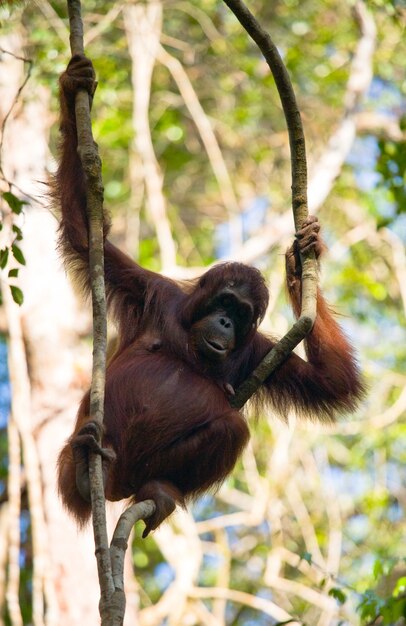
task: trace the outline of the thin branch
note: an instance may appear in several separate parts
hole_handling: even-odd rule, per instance
[[[9,496],[8,509],[8,576],[6,590],[6,594],[7,606],[12,626],[22,626],[23,623],[19,601],[19,593],[20,571],[19,563],[20,555],[20,524],[21,502],[21,450],[18,429],[12,414],[11,413],[8,424],[8,455],[9,459],[8,480],[8,492]]]
[[[317,591],[300,582],[294,580],[290,580],[280,577],[273,577],[267,582],[272,588],[295,595],[307,602],[323,610],[330,610],[336,608],[336,603],[333,598]]]
[[[304,134],[300,114],[289,75],[278,51],[270,36],[263,28],[241,0],[223,0],[235,15],[246,31],[258,46],[271,70],[281,101],[288,128],[291,156],[292,180],[292,202],[296,231],[300,228],[307,216],[307,170]]]
[[[219,40],[223,40],[223,36],[219,30],[215,27],[214,23],[207,14],[201,9],[192,5],[190,2],[175,2],[171,7],[171,9],[177,9],[184,12],[189,15],[198,22],[201,28],[208,40],[213,41]]]
[[[92,292],[94,342],[92,380],[90,396],[90,417],[100,425],[100,434],[103,428],[106,358],[107,326],[107,313],[104,278],[103,195],[103,186],[101,172],[101,163],[96,145],[93,139],[88,94],[81,90],[76,97],[75,108],[78,139],[78,151],[86,178],[86,195],[89,224],[89,270]],[[103,626],[118,626],[123,623],[126,603],[123,579],[125,553],[132,526],[136,520],[150,515],[155,509],[155,504],[150,501],[131,506],[120,518],[113,539],[111,550],[108,544],[106,521],[105,500],[101,458],[99,454],[90,454],[89,465],[94,534],[101,596],[99,609]],[[80,0],[68,0],[68,6],[70,26],[70,40],[72,55],[84,53]]]
[[[256,19],[241,0],[224,0],[261,51],[270,68],[276,84],[284,112],[288,128],[291,156],[292,182],[292,206],[296,231],[300,228],[308,215],[307,202],[307,167],[304,134],[301,119],[294,92],[288,73],[276,47],[268,34],[260,25]],[[312,328],[316,315],[317,270],[314,252],[302,258],[302,301],[300,318],[288,332],[264,359],[247,380],[240,386],[232,400],[232,405],[237,408],[241,408],[256,391],[267,377],[284,361],[294,348],[308,333]]]
[[[328,479],[327,485],[320,477],[321,472],[319,471],[313,454],[308,453],[303,461],[306,464],[306,459],[314,465],[314,471],[318,473],[318,477],[321,484],[324,495],[324,502],[329,525],[327,554],[326,557],[326,569],[334,575],[338,574],[343,548],[343,540],[342,515],[339,497],[334,485],[331,468],[326,450],[323,448],[323,462],[322,475]]]
[[[0,543],[0,606],[5,607],[6,591],[6,585],[7,563],[9,545],[8,544],[9,511],[9,505],[8,501],[2,501],[0,508],[0,537],[2,537],[2,541]],[[0,626],[4,626],[4,621],[0,617]],[[4,493],[3,491],[2,498]]]
[[[239,205],[233,187],[230,175],[211,123],[198,98],[186,71],[180,61],[168,53],[161,45],[158,51],[158,58],[161,63],[166,66],[178,86],[181,95],[197,128],[205,148],[214,174],[217,180],[223,203],[229,215],[230,224],[233,230],[232,235],[232,242],[234,246],[242,244],[242,235],[240,221],[236,219],[240,211]]]
[[[398,284],[404,312],[406,315],[406,256],[404,244],[400,237],[396,235],[393,231],[387,228],[383,228],[380,232],[382,238],[388,242],[392,255],[392,265]]]
[[[406,386],[401,392],[395,402],[385,410],[377,415],[372,416],[370,419],[359,422],[351,422],[341,425],[340,430],[340,435],[350,436],[364,432],[376,432],[385,429],[398,420],[406,411]]]
[[[310,579],[310,582],[314,585],[319,585],[321,580],[326,576],[326,572],[321,567],[318,569],[316,568],[313,559],[310,565],[306,560],[302,559],[300,555],[288,549],[283,545],[281,545],[274,548],[268,558],[277,558],[282,563],[286,563],[291,567],[302,573],[305,577]],[[268,574],[265,572],[265,581],[270,580],[273,574],[271,573],[268,579]]]
[[[367,11],[364,2],[357,2],[358,9],[355,15],[361,34],[351,65],[344,100],[347,103],[356,101],[352,91],[357,90],[356,106],[351,110],[345,109],[341,121],[330,137],[326,149],[320,158],[313,166],[308,187],[308,206],[311,214],[316,214],[331,191],[335,180],[339,175],[350,150],[355,136],[354,123],[357,119],[359,106],[369,86],[368,80],[361,80],[362,89],[361,91],[352,76],[359,75],[359,69],[363,68],[365,76],[371,76],[374,49],[376,42],[376,28],[371,14]],[[261,256],[267,253],[269,249],[290,233],[290,212],[285,212],[281,216],[277,216],[269,226],[265,227],[260,235],[250,238],[237,253],[237,257],[241,262],[252,263]],[[370,45],[363,45],[363,41],[368,41]]]
[[[199,624],[201,623],[204,626],[225,626],[226,623],[224,619],[220,619],[216,618],[204,604],[203,602],[196,602],[193,608],[195,614]],[[226,601],[222,600],[220,601],[226,604]]]
[[[55,32],[64,46],[66,46],[68,42],[68,32],[66,24],[62,18],[58,14],[48,0],[36,0],[36,5],[40,10],[43,14],[46,19],[48,28],[50,27],[54,29]]]
[[[216,587],[229,588],[231,581],[231,560],[232,554],[225,529],[221,529],[214,533],[214,540],[218,551],[217,555],[220,557],[218,567],[217,565]],[[226,618],[227,602],[225,598],[213,600],[212,612],[222,626],[226,626]]]
[[[90,395],[90,417],[100,425],[101,434],[103,422],[107,333],[105,288],[104,279],[103,203],[103,187],[101,175],[101,163],[96,145],[93,139],[88,95],[84,90],[77,93],[75,105],[78,139],[78,151],[86,178],[86,193],[89,222],[89,270],[92,293],[93,315],[93,332],[94,336],[92,380]],[[99,578],[101,590],[101,611],[105,600],[112,596],[114,589],[106,526],[105,502],[101,456],[91,453],[89,463],[94,531]],[[72,55],[84,53],[80,0],[68,0],[68,7],[70,27],[70,42]]]
[[[171,55],[161,46],[158,51],[158,60],[168,68],[178,87],[185,104],[188,109],[197,128],[207,153],[215,176],[218,182],[224,205],[228,210],[231,215],[238,212],[239,208],[230,177],[226,164],[210,121],[199,100],[186,71],[180,61]]]
[[[214,598],[223,599],[242,604],[253,609],[260,611],[276,620],[285,622],[290,619],[291,626],[299,626],[302,622],[297,621],[288,613],[273,602],[248,593],[236,590],[214,587],[194,587],[189,595],[193,598],[211,599]]]
[[[353,59],[351,65],[351,71],[347,86],[347,90],[345,100],[345,106],[346,112],[355,112],[359,104],[370,85],[373,74],[373,68],[370,61],[374,52],[376,40],[376,27],[372,16],[369,12],[363,0],[357,0],[353,9],[354,17],[358,24],[361,33],[361,37],[358,41]]]
[[[51,568],[49,560],[47,527],[44,515],[43,488],[41,480],[38,452],[31,428],[31,393],[24,342],[21,324],[21,313],[19,308],[13,301],[7,289],[4,294],[5,298],[5,308],[8,322],[9,334],[9,367],[12,392],[12,420],[16,425],[22,446],[29,502],[32,532],[33,554],[33,576],[32,585],[33,607],[33,626],[44,626],[45,607],[48,614],[54,610],[56,603],[53,587],[49,584],[51,576]]]
[[[124,5],[125,4],[119,3],[114,3],[109,12],[105,14],[99,22],[99,23],[92,28],[88,30],[84,36],[84,46],[88,46],[93,40],[99,37],[103,32],[109,28],[111,28],[113,23],[116,19],[122,10]]]
[[[125,553],[128,546],[128,540],[133,527],[136,522],[144,519],[150,516],[155,512],[156,508],[154,501],[150,500],[146,500],[132,505],[125,510],[120,517],[115,529],[110,545],[110,552],[115,589],[124,591],[124,563]]]
[[[366,111],[357,112],[355,118],[356,129],[358,134],[374,135],[380,138],[396,142],[402,142],[406,141],[406,131],[400,127],[400,118],[394,118],[391,114],[375,111],[366,110]]]
[[[325,569],[326,565],[325,560],[320,550],[319,544],[314,526],[311,517],[295,480],[292,479],[287,485],[285,489],[286,496],[299,525],[307,551],[312,554],[321,566]]]
[[[0,174],[3,179],[7,181],[11,188],[11,183],[8,182],[3,172],[2,161],[2,157],[3,145],[5,134],[5,128],[8,120],[14,108],[18,102],[20,96],[25,86],[29,80],[32,72],[33,64],[32,59],[22,57],[4,49],[0,47],[0,53],[3,54],[9,55],[18,60],[22,61],[23,63],[28,65],[28,68],[23,80],[17,91],[17,92],[9,109],[2,121],[0,132]]]
[[[133,123],[135,131],[135,144],[142,162],[143,177],[147,194],[148,207],[155,227],[159,246],[162,266],[164,270],[176,266],[176,248],[167,214],[166,200],[163,191],[163,176],[155,154],[149,121],[149,108],[152,74],[158,52],[161,29],[162,15],[162,6],[158,1],[146,5],[142,4],[128,5],[124,7],[124,22],[132,64],[132,81],[134,90],[133,111]]]

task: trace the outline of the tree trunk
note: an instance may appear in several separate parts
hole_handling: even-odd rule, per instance
[[[24,341],[19,342],[29,375],[27,381],[29,414],[22,415],[20,424],[24,458],[24,439],[32,442],[33,467],[37,465],[40,485],[35,505],[38,516],[31,513],[31,521],[38,520],[38,541],[34,546],[34,578],[42,596],[43,615],[38,615],[35,624],[70,626],[99,623],[98,603],[99,593],[93,537],[90,524],[86,531],[80,533],[62,508],[56,492],[56,458],[65,440],[72,431],[78,403],[89,382],[91,367],[91,348],[89,342],[79,341],[79,335],[89,332],[89,317],[78,304],[67,280],[56,250],[57,221],[44,201],[44,189],[37,181],[46,180],[46,165],[49,158],[48,145],[50,121],[48,91],[38,89],[34,99],[29,82],[24,92],[30,95],[29,102],[15,108],[8,120],[3,144],[2,165],[7,180],[12,181],[28,197],[38,198],[39,202],[31,201],[26,207],[23,227],[24,239],[22,243],[27,264],[20,271],[20,286],[24,293],[24,305],[20,308],[12,302],[7,308],[8,321],[13,320],[16,331],[10,339],[9,352],[13,352],[19,327]],[[6,54],[0,67],[0,118],[4,119],[23,79],[23,63]],[[22,56],[21,36],[14,35],[0,41],[1,48]],[[130,593],[127,604],[126,623],[136,624],[137,593]]]

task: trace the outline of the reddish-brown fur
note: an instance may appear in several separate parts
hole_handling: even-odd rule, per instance
[[[245,418],[229,405],[227,389],[237,388],[275,343],[255,329],[266,311],[268,295],[263,278],[256,269],[237,263],[229,263],[213,267],[197,282],[181,285],[140,267],[105,239],[105,272],[108,306],[118,328],[118,346],[107,370],[103,447],[115,450],[116,458],[109,469],[106,486],[106,497],[112,501],[132,496],[137,499],[158,498],[161,490],[180,504],[206,490],[219,485],[233,468],[249,437]],[[352,411],[363,393],[363,387],[352,349],[318,293],[318,319],[306,342],[308,362],[293,354],[271,375],[257,395],[259,402],[269,404],[283,416],[292,408],[300,415],[330,420],[336,412]],[[75,90],[81,85],[92,92],[93,76],[84,69],[79,77],[73,62],[61,79],[62,141],[61,159],[53,191],[61,208],[60,245],[68,268],[72,270],[84,289],[88,291],[88,232],[83,172],[78,157],[73,103]],[[209,364],[195,352],[189,341],[189,332],[206,301],[230,282],[247,285],[254,310],[255,325],[250,334],[241,340],[224,363]],[[66,507],[81,525],[90,516],[90,504],[82,498],[75,484],[75,468],[71,444],[89,418],[89,395],[86,394],[80,406],[74,433],[61,452],[58,465],[60,494]],[[288,288],[294,311],[299,314],[301,277],[295,275],[293,255],[291,251],[287,256]],[[106,218],[106,236],[110,227]]]

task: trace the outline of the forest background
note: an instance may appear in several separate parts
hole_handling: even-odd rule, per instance
[[[406,202],[405,7],[400,1],[251,0],[248,5],[275,40],[291,75],[304,122],[309,162],[309,211],[319,216],[328,248],[322,265],[321,284],[356,347],[370,390],[358,413],[327,428],[294,420],[281,424],[272,414],[251,416],[252,442],[240,463],[218,494],[204,497],[187,513],[181,512],[144,542],[137,525],[127,563],[127,624],[245,626],[282,623],[324,626],[343,624],[405,624],[406,400]],[[99,82],[93,110],[93,127],[102,155],[106,203],[113,215],[113,239],[144,266],[186,279],[219,258],[232,258],[257,265],[265,274],[272,297],[263,329],[281,336],[293,321],[284,296],[284,253],[294,233],[290,202],[290,167],[287,131],[278,96],[266,63],[221,0],[188,0],[99,2],[88,0],[84,9],[86,51],[95,64]],[[40,0],[26,4],[0,4],[0,179],[2,228],[0,234],[1,306],[0,415],[0,625],[69,626],[98,623],[98,589],[92,532],[79,533],[60,506],[55,491],[55,457],[71,429],[79,398],[90,382],[91,334],[89,310],[73,295],[55,249],[56,220],[49,208],[43,183],[54,169],[58,130],[57,80],[70,58],[65,3]],[[118,508],[108,507],[113,520]]]

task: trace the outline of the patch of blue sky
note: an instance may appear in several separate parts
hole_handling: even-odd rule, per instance
[[[401,111],[406,112],[406,102],[400,90],[393,84],[377,76],[376,75],[373,79],[366,99],[367,103],[372,104],[374,109],[381,113],[397,115]]]
[[[166,563],[162,562],[155,567],[154,572],[154,576],[155,582],[158,587],[162,592],[165,591],[174,579],[174,572],[172,568]]]
[[[251,236],[258,232],[265,223],[270,202],[268,198],[262,196],[258,196],[253,199],[241,213],[240,215],[234,218],[239,222],[237,225],[242,235],[243,242],[248,240]],[[215,232],[215,255],[217,259],[225,258],[230,254],[232,243],[231,237],[234,230],[229,222],[225,222],[218,225]]]
[[[4,428],[7,424],[11,403],[11,394],[9,380],[9,376],[7,360],[7,346],[5,342],[0,340],[0,428]]]

